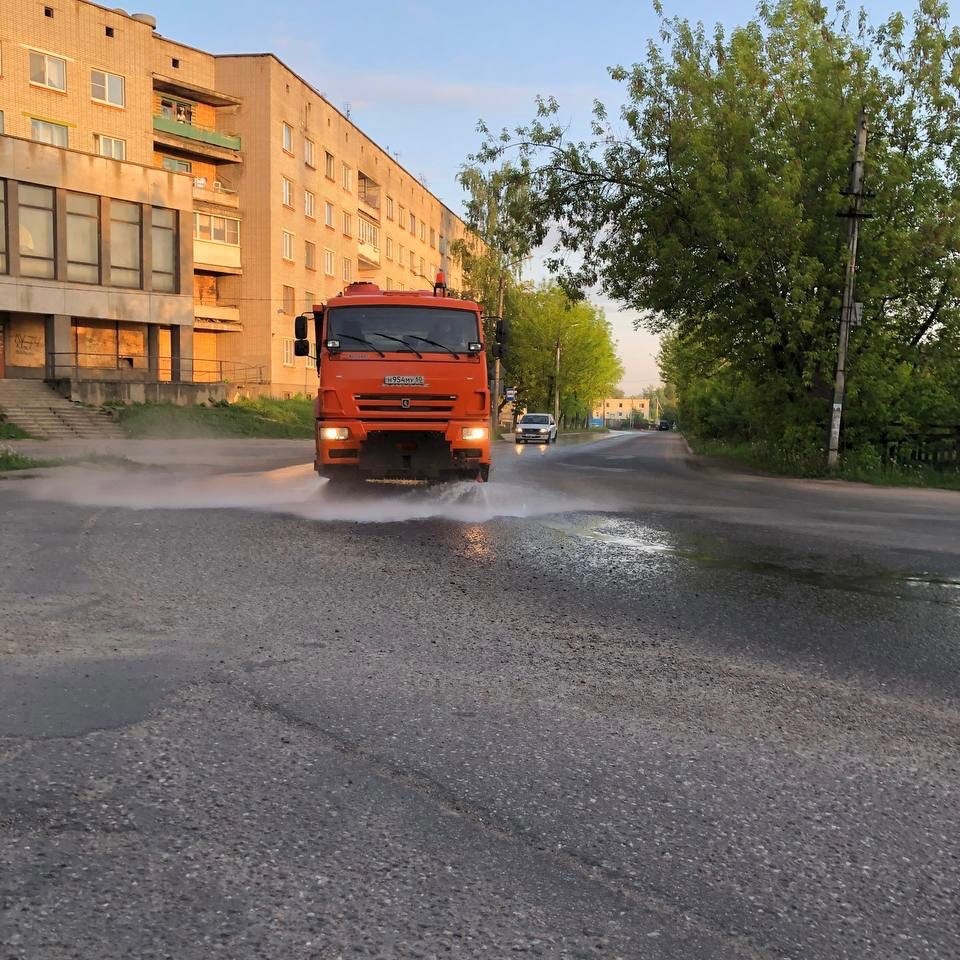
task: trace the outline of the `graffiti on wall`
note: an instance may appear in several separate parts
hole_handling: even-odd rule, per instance
[[[36,334],[14,334],[13,339],[14,354],[29,357],[43,350],[43,337]]]

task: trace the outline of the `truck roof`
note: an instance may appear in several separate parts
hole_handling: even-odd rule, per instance
[[[358,282],[351,284],[338,294],[330,298],[327,302],[328,307],[344,305],[348,303],[364,306],[388,302],[394,304],[409,305],[478,311],[480,306],[474,301],[458,298],[436,293],[433,289],[413,290],[382,290],[378,285],[371,282]]]

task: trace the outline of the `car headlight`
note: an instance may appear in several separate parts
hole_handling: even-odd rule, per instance
[[[550,432],[548,428],[542,428],[538,431],[542,434],[546,434]]]
[[[349,429],[345,427],[321,427],[320,434],[321,439],[330,441],[345,440],[349,438]]]
[[[489,430],[485,427],[464,427],[461,431],[461,439],[469,441],[487,440]]]

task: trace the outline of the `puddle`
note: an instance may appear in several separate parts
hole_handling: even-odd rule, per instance
[[[544,492],[538,488],[512,483],[488,483],[460,482],[430,487],[405,484],[369,484],[356,492],[334,491],[316,477],[311,464],[255,473],[194,476],[165,471],[162,475],[150,475],[142,471],[110,470],[82,467],[63,469],[32,484],[27,492],[34,498],[94,507],[115,507],[139,510],[241,509],[286,514],[321,522],[383,523],[438,518],[474,523],[505,517],[521,518],[563,513],[617,509],[612,504]]]
[[[682,541],[657,528],[626,519],[606,519],[599,523],[593,518],[586,518],[578,524],[548,524],[554,529],[569,536],[603,544],[604,549],[585,561],[589,566],[609,570],[612,564],[630,557],[648,565],[658,559],[671,558],[696,566],[750,573],[826,589],[888,597],[904,597],[953,606],[960,606],[960,579],[926,572],[910,573],[886,569],[864,568],[856,572],[828,569],[826,558],[808,558],[815,562],[822,559],[824,568],[807,567],[733,553],[736,544],[721,540],[687,538]]]

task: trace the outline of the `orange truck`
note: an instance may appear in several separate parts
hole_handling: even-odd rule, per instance
[[[316,438],[315,469],[333,483],[401,479],[434,482],[459,479],[487,482],[491,466],[490,401],[481,309],[477,303],[449,296],[441,272],[432,290],[410,291],[383,290],[369,282],[353,283],[310,314],[295,318],[295,355],[315,357],[319,379],[318,394],[315,402]],[[316,352],[312,355],[308,329],[312,322]]]

